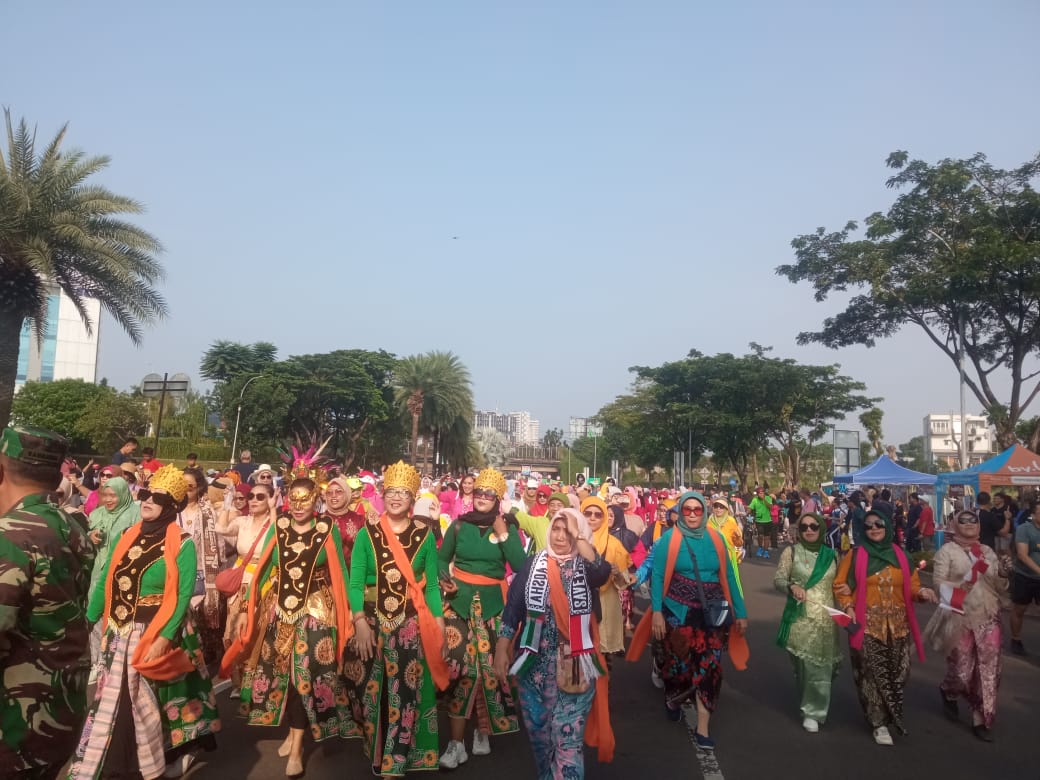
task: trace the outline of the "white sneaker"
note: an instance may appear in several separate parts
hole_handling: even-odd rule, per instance
[[[454,769],[468,761],[468,756],[464,744],[460,741],[451,740],[440,759],[439,764],[442,768],[449,769]]]
[[[489,735],[477,728],[474,733],[472,753],[474,756],[481,755],[488,755],[491,751]]]
[[[888,728],[883,726],[873,730],[873,735],[875,742],[879,745],[886,745],[890,746],[894,744]]]
[[[819,730],[819,724],[816,720],[812,718],[806,717],[803,721],[803,726],[804,730],[810,733],[817,733]]]
[[[650,679],[654,687],[660,689],[664,689],[664,684],[662,678],[661,678],[656,664],[652,662]]]
[[[167,766],[163,774],[163,778],[179,778],[184,775],[196,760],[196,755],[193,753],[188,753],[179,757],[169,764]]]

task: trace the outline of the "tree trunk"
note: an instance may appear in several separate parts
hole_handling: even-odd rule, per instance
[[[420,415],[418,412],[412,412],[411,448],[410,459],[413,467],[417,467],[418,451],[418,434]]]
[[[20,315],[9,311],[1,311],[0,316],[0,428],[6,427],[9,422],[14,393],[17,371],[21,332],[24,320]],[[65,434],[72,432],[59,432]]]

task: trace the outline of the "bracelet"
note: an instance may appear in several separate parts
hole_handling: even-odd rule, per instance
[[[365,620],[366,620],[366,616],[363,612],[353,618],[353,623],[356,624],[360,621]]]

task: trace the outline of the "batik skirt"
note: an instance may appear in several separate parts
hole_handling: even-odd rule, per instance
[[[445,617],[449,653],[448,662],[452,685],[448,710],[451,717],[468,719],[476,711],[478,728],[486,733],[495,734],[515,733],[519,730],[515,685],[508,681],[501,685],[495,674],[493,652],[501,625],[501,616],[484,620],[480,596],[478,592],[471,603],[468,621],[449,608]]]
[[[147,624],[131,623],[118,632],[111,622],[102,636],[100,651],[101,668],[97,680],[97,687],[68,778],[99,778],[103,771],[117,765],[123,773],[136,771],[146,778],[159,776],[164,772],[167,761],[197,747],[215,748],[214,734],[221,729],[216,702],[198,637],[190,618],[186,617],[178,644],[189,655],[195,670],[172,681],[154,681],[141,676],[130,662]]]
[[[946,658],[946,674],[940,686],[944,696],[949,699],[966,698],[974,713],[979,715],[987,728],[991,727],[995,718],[998,692],[1001,674],[1002,631],[999,615],[990,622],[974,629],[966,628]]]
[[[909,677],[910,665],[910,640],[908,636],[898,639],[892,639],[887,642],[867,634],[864,638],[861,649],[850,648],[850,661],[860,703],[866,718],[872,729],[891,726],[901,733],[906,733],[903,718],[904,690]]]
[[[344,660],[344,677],[350,687],[355,716],[363,725],[364,750],[375,774],[387,776],[403,776],[405,772],[419,770],[438,770],[439,764],[437,693],[427,666],[416,615],[410,613],[398,627],[388,630],[378,625],[370,606],[366,603],[366,616],[377,640],[373,656],[367,661],[362,661],[349,649]]]
[[[697,695],[710,713],[716,708],[722,685],[722,652],[728,641],[729,628],[712,628],[704,624],[702,607],[695,582],[675,574],[667,596],[687,606],[686,620],[680,621],[665,607],[666,632],[663,640],[655,646],[655,661],[665,688],[666,701],[674,708]],[[723,599],[723,592],[720,583],[704,582],[703,587],[707,599]]]
[[[273,589],[264,599],[262,611],[268,619],[267,627],[244,668],[239,713],[252,726],[279,726],[284,720],[290,685],[298,693],[309,723],[311,735],[316,742],[330,737],[353,738],[360,737],[361,733],[352,716],[347,687],[339,671],[337,655],[336,628],[306,613],[294,623],[281,620],[275,610],[275,593]]]

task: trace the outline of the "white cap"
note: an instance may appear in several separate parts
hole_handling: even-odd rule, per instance
[[[540,481],[534,478],[529,478],[526,484],[527,488],[537,488],[541,485]]]
[[[268,464],[261,464],[256,470],[257,474],[264,472],[269,472],[273,474],[273,468]]]

